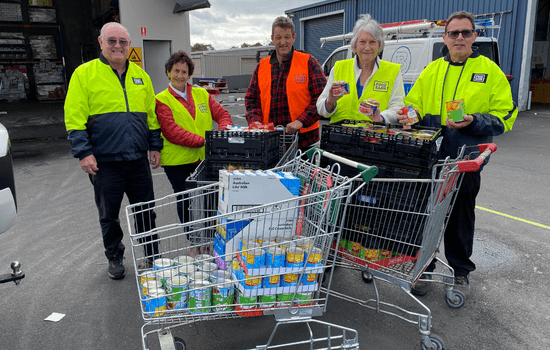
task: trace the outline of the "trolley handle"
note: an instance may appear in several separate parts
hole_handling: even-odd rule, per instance
[[[458,166],[458,173],[470,172],[474,172],[478,171],[481,166],[486,158],[497,150],[497,145],[493,143],[489,143],[485,144],[478,144],[480,154],[477,158],[472,160],[462,161],[457,162]]]
[[[319,152],[320,155],[331,159],[337,162],[348,165],[361,171],[361,176],[366,184],[368,182],[378,174],[378,168],[375,166],[370,166],[350,160],[346,158],[342,157],[316,147],[312,147],[312,148],[305,152],[305,153],[310,160],[313,158],[315,153]]]

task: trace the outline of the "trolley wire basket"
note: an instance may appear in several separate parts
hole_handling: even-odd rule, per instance
[[[375,178],[368,182],[353,181],[351,194],[346,205],[341,207],[342,228],[340,240],[332,245],[332,253],[337,257],[335,265],[362,271],[363,280],[368,283],[373,282],[376,294],[376,299],[361,300],[336,291],[331,291],[331,295],[398,317],[408,322],[418,325],[421,335],[421,349],[444,349],[443,341],[436,335],[431,334],[431,310],[412,295],[411,289],[423,274],[430,275],[430,279],[422,279],[431,282],[445,284],[445,300],[451,308],[461,308],[465,302],[465,295],[459,290],[454,289],[454,271],[450,266],[436,257],[464,172],[477,171],[483,162],[497,147],[493,144],[479,145],[479,157],[473,160],[464,160],[465,147],[463,147],[457,159],[441,161],[433,167],[432,179],[393,179]],[[376,284],[377,279],[396,284],[420,305],[425,314],[410,311],[391,303],[381,301]],[[424,272],[433,259],[442,263],[449,273]]]
[[[361,174],[352,179],[338,175],[338,166],[322,169],[312,149],[307,160],[300,153],[284,165],[265,172],[226,172],[219,177],[224,180],[151,201],[128,206],[126,210],[142,316],[145,322],[142,331],[143,348],[148,350],[147,339],[155,331],[168,349],[174,341],[170,329],[174,327],[201,321],[271,315],[278,321],[267,344],[257,347],[261,349],[285,347],[309,343],[312,349],[319,345],[324,349],[358,349],[358,338],[356,330],[312,319],[326,311],[331,280],[321,291],[325,270],[332,271],[335,257],[329,254],[333,243],[340,233],[339,214],[354,181],[361,177],[366,182],[376,175],[377,169],[348,162],[361,168]],[[315,323],[328,326],[328,336],[309,339],[303,342],[271,345],[277,327],[297,322]],[[189,221],[181,222],[177,213],[178,202],[188,201]],[[153,224],[150,230],[136,227],[145,215]],[[254,193],[260,196],[250,200]],[[258,192],[255,185],[263,190]]]

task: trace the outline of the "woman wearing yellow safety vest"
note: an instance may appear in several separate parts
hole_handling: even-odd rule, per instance
[[[399,64],[383,61],[377,57],[384,47],[384,34],[378,23],[367,14],[362,16],[356,23],[353,30],[353,36],[350,45],[355,54],[355,58],[338,61],[332,69],[324,90],[317,102],[317,109],[319,114],[330,119],[331,123],[346,119],[365,120],[371,120],[375,122],[398,122],[396,111],[404,106],[404,90],[402,77]],[[362,100],[366,100],[369,104],[377,106],[375,113],[369,117],[359,111]],[[341,86],[347,82],[347,90]]]
[[[165,65],[165,71],[170,81],[168,88],[156,95],[156,112],[161,128],[163,143],[163,148],[161,152],[161,164],[176,194],[186,190],[186,179],[196,168],[205,157],[205,132],[213,127],[213,120],[217,122],[219,130],[223,130],[229,125],[233,125],[230,115],[205,89],[193,86],[187,83],[194,70],[194,63],[184,51],[178,51],[170,56]],[[189,215],[186,201],[182,204],[182,197],[178,197],[177,209],[180,222],[189,222]]]

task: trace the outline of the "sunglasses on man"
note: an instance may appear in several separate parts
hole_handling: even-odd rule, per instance
[[[468,38],[472,37],[472,36],[475,31],[473,30],[455,30],[453,31],[449,31],[445,34],[447,34],[449,38],[453,39],[457,39],[459,36],[461,33],[463,38]]]
[[[113,38],[109,38],[106,40],[109,46],[116,46],[117,42],[118,42],[121,47],[125,47],[128,45],[128,41],[124,39],[118,39],[118,40]]]

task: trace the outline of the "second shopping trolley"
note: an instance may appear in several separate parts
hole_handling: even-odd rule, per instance
[[[421,336],[421,349],[444,349],[444,344],[440,337],[431,333],[431,310],[411,294],[411,289],[423,274],[429,274],[431,278],[426,281],[443,283],[446,287],[445,296],[446,303],[452,308],[461,308],[465,302],[465,295],[459,290],[454,289],[454,272],[452,268],[437,257],[438,248],[442,240],[447,221],[453,206],[464,172],[477,171],[487,156],[496,150],[496,145],[492,144],[479,145],[479,157],[473,160],[463,160],[470,158],[464,156],[465,148],[462,149],[457,159],[441,161],[434,166],[432,179],[411,179],[375,178],[367,183],[354,181],[348,204],[341,213],[342,219],[342,230],[340,241],[333,244],[333,254],[339,256],[335,265],[360,270],[365,282],[373,282],[376,294],[376,299],[361,300],[336,291],[331,291],[331,295],[338,297],[418,325]],[[392,303],[381,301],[376,284],[377,280],[389,282],[398,286],[424,309],[425,313],[412,312]],[[426,268],[435,258],[447,269],[448,273],[425,273]]]

